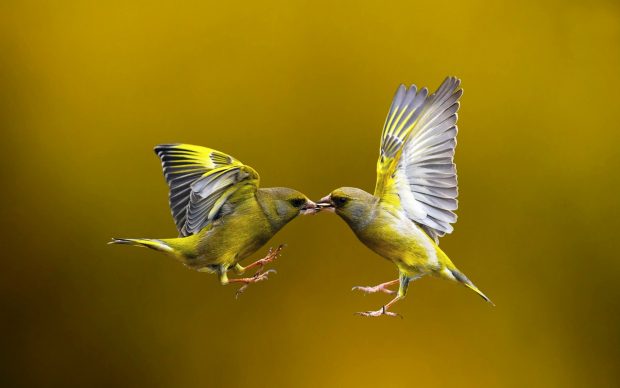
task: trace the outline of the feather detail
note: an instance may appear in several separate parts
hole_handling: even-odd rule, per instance
[[[460,87],[460,80],[454,77],[447,77],[434,94],[427,96],[426,87],[420,90],[414,85],[408,89],[402,85],[398,88],[387,116],[382,134],[380,156],[377,165],[377,182],[374,195],[391,203],[404,211],[410,219],[419,224],[433,239],[453,231],[451,224],[455,222],[457,217],[453,212],[458,208],[457,198],[458,194],[456,166],[453,161],[456,144],[459,99],[463,93]]]
[[[155,152],[161,158],[164,176],[170,188],[169,196],[170,206],[175,223],[181,236],[185,237],[196,233],[217,218],[220,210],[233,193],[237,191],[241,186],[248,184],[254,186],[254,190],[258,189],[259,175],[250,167],[245,165],[233,157],[212,149],[188,144],[167,144],[155,146]]]

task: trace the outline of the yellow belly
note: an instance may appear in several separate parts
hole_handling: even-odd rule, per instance
[[[390,212],[381,212],[361,231],[357,233],[359,239],[372,250],[383,257],[395,263],[402,272],[412,274],[426,274],[440,269],[442,260],[445,255],[425,233],[413,222],[403,215],[395,215]]]

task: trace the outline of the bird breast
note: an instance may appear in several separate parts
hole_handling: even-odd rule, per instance
[[[436,250],[430,238],[412,221],[402,212],[396,212],[383,209],[378,211],[376,216],[364,231],[360,231],[359,237],[361,241],[374,251],[385,258],[395,262],[398,266],[413,267],[428,267],[433,268],[438,265],[438,259]]]

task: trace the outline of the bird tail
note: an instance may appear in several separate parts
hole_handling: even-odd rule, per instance
[[[169,244],[162,240],[154,239],[134,239],[114,238],[107,244],[118,244],[131,245],[135,246],[146,247],[158,251],[171,254],[175,254],[175,251]]]
[[[469,280],[465,275],[455,268],[450,269],[446,267],[446,270],[452,275],[453,279],[457,281],[465,286],[475,292],[486,301],[495,307],[495,304],[481,291],[474,285],[474,283]]]

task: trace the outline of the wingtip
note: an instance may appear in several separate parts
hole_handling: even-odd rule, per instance
[[[163,143],[165,144],[160,144],[156,145],[153,149],[155,153],[159,155],[159,153],[163,150],[165,150],[173,148],[179,145],[181,143]]]
[[[461,90],[462,92],[462,89],[460,89],[461,83],[461,79],[455,76],[447,76],[444,80],[440,86],[439,90],[443,86],[448,88],[448,90],[452,90],[454,94],[457,90]]]

